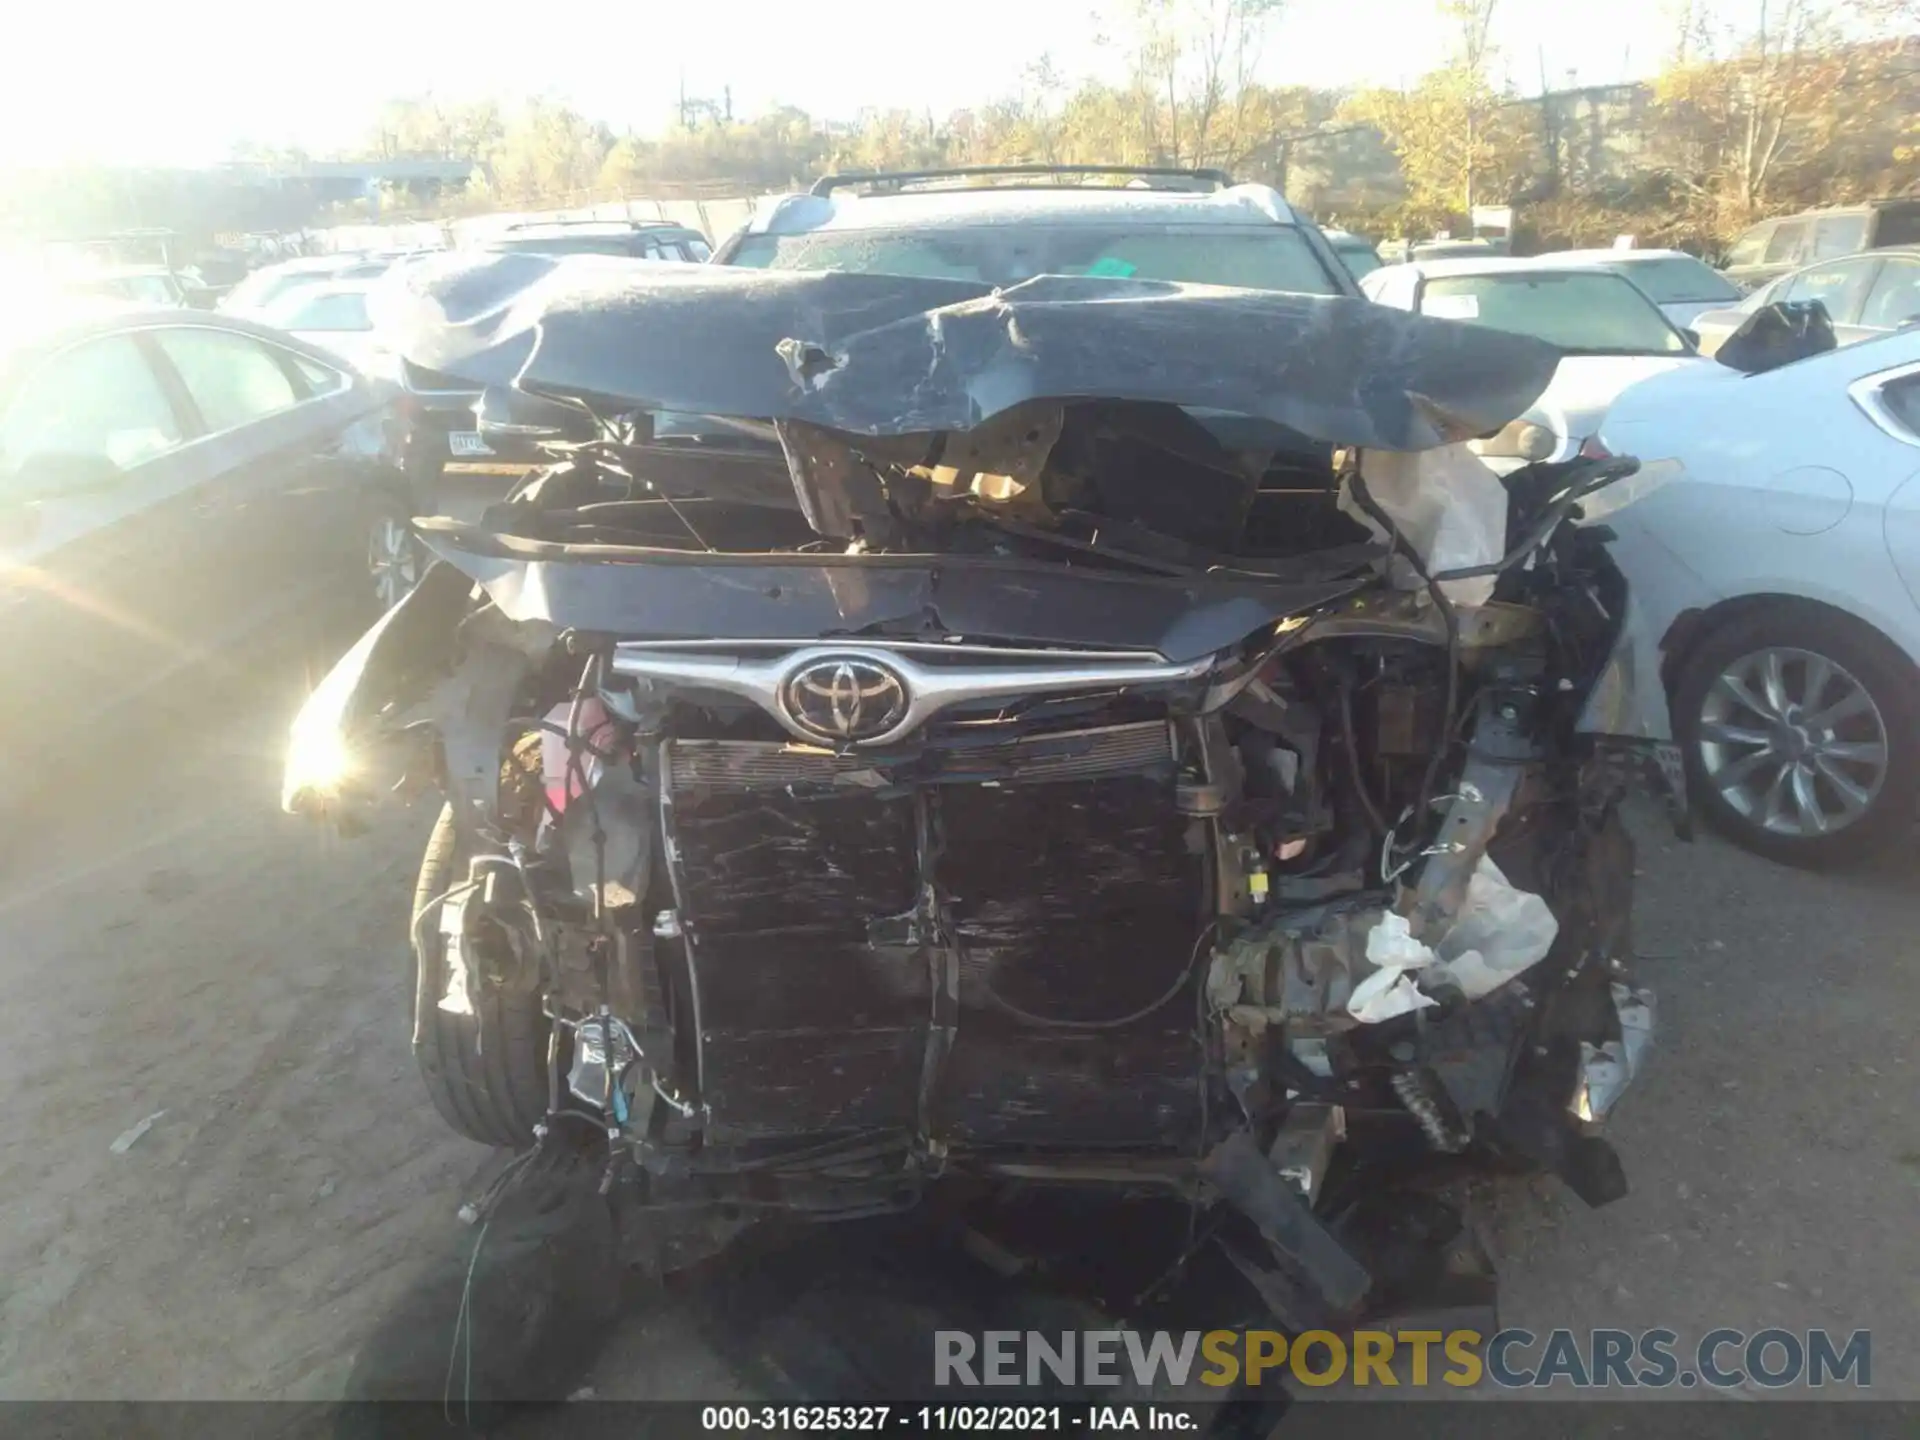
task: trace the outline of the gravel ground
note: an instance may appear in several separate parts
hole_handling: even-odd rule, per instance
[[[490,1166],[489,1153],[446,1132],[429,1109],[407,1055],[406,909],[430,814],[396,809],[355,842],[337,842],[275,811],[281,704],[242,711],[223,735],[169,743],[165,757],[111,753],[113,793],[64,793],[58,814],[15,830],[0,865],[0,1095],[0,1398],[318,1397],[340,1394],[354,1361],[458,1240],[451,1212]],[[1660,992],[1662,1034],[1655,1067],[1625,1103],[1614,1130],[1634,1191],[1608,1210],[1587,1212],[1550,1181],[1495,1190],[1479,1219],[1503,1273],[1503,1321],[1533,1329],[1666,1326],[1690,1337],[1717,1326],[1872,1329],[1875,1394],[1919,1399],[1920,1133],[1911,1015],[1920,993],[1920,900],[1911,851],[1865,874],[1823,878],[1776,869],[1706,839],[1686,847],[1643,822],[1638,927],[1644,978]],[[736,1382],[670,1310],[658,1303],[635,1311],[613,1332],[587,1380],[599,1396],[725,1397]]]

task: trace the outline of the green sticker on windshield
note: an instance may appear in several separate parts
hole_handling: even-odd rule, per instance
[[[1116,257],[1103,257],[1090,266],[1083,273],[1088,277],[1128,278],[1135,274],[1137,266]]]

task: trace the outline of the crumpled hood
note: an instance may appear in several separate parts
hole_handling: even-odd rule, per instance
[[[376,319],[405,359],[479,385],[512,383],[539,393],[598,398],[619,408],[797,421],[857,435],[899,435],[968,430],[1026,401],[1092,399],[1166,404],[1259,417],[1323,443],[1415,451],[1494,431],[1529,408],[1553,376],[1558,353],[1529,338],[1377,306],[1367,301],[1110,278],[1042,277],[999,292],[971,282],[846,273],[767,272],[727,267],[662,265],[606,257],[507,254],[445,257],[410,266],[375,295]]]

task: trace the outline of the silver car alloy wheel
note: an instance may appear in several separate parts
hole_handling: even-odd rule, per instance
[[[421,568],[418,544],[407,521],[393,516],[382,516],[373,521],[368,542],[368,565],[377,601],[383,610],[390,609],[408,594],[418,582]]]
[[[1734,811],[1757,828],[1783,836],[1808,838],[1836,833],[1861,820],[1879,796],[1888,775],[1888,731],[1877,703],[1858,678],[1828,657],[1802,648],[1771,647],[1748,653],[1729,664],[1710,687],[1702,704],[1698,734],[1699,759],[1706,779]]]

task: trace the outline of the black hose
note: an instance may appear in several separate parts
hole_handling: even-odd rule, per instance
[[[1391,830],[1365,779],[1356,740],[1352,710],[1352,691],[1346,684],[1342,683],[1339,690],[1339,714],[1342,744],[1347,756],[1350,776],[1358,799],[1374,832],[1384,837]]]
[[[1459,626],[1457,612],[1410,543],[1374,499],[1357,465],[1350,474],[1349,489],[1356,503],[1383,528],[1395,547],[1424,582],[1444,623],[1446,635],[1446,685],[1442,721],[1435,747],[1424,771],[1413,814],[1417,822],[1423,821],[1440,770],[1450,748],[1458,701],[1459,675]]]
[[[581,797],[587,804],[596,863],[595,890],[593,903],[595,926],[604,929],[606,836],[594,793],[582,760],[582,750],[593,748],[580,731],[580,718],[585,699],[590,689],[597,694],[604,677],[604,654],[596,650],[588,658],[571,700],[566,728],[568,792],[576,780],[580,786]],[[569,792],[566,802],[571,805],[572,797]]]

